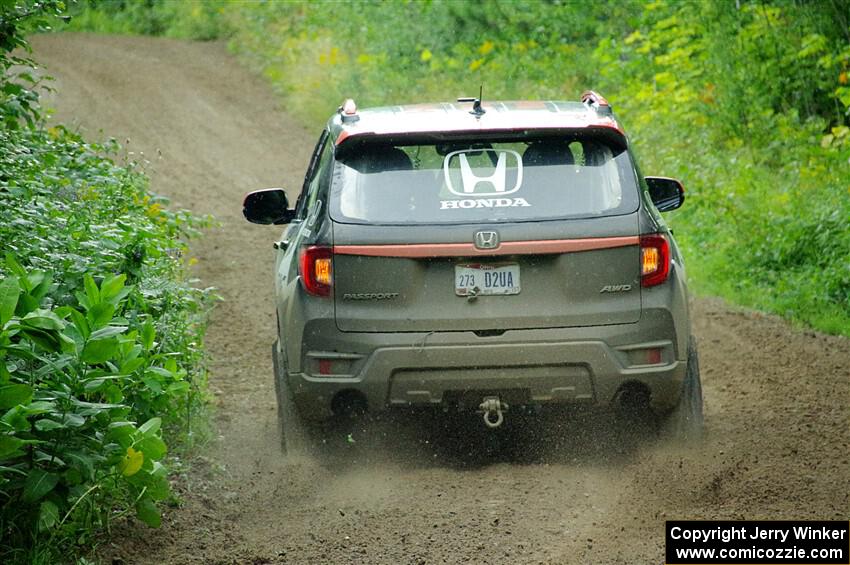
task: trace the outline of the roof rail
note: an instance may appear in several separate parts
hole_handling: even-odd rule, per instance
[[[581,96],[581,102],[594,110],[601,115],[612,115],[613,111],[607,99],[595,91],[587,90]]]
[[[338,112],[341,116],[342,123],[350,123],[358,121],[360,118],[357,114],[357,108],[353,99],[349,98],[344,101],[342,105],[338,108]]]

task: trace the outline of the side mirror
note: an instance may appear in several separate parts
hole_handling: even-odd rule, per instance
[[[271,188],[251,192],[246,195],[243,204],[243,214],[249,222],[260,224],[287,224],[295,217],[295,211],[290,209],[285,191],[280,188]]]
[[[665,177],[645,177],[651,200],[659,211],[664,212],[677,209],[684,203],[685,197],[685,192],[682,183],[676,179]]]

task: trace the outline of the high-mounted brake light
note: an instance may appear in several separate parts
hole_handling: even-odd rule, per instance
[[[662,233],[640,236],[641,260],[641,285],[644,287],[651,287],[662,283],[667,280],[669,274],[670,262],[670,256],[669,243],[666,237]]]
[[[302,283],[307,293],[316,296],[329,296],[331,291],[333,278],[332,271],[333,253],[331,248],[320,246],[312,246],[301,249],[299,268]]]

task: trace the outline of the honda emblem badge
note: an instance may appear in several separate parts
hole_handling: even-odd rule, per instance
[[[477,249],[494,249],[498,247],[500,243],[498,233],[495,231],[479,231],[474,233],[474,244]]]

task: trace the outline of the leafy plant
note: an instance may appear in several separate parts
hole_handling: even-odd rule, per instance
[[[22,121],[32,127],[41,116],[38,101],[38,96],[33,89],[41,82],[31,73],[35,66],[34,62],[26,56],[30,51],[29,44],[25,41],[22,30],[49,31],[51,17],[61,17],[65,3],[58,0],[44,0],[37,2],[30,0],[15,2],[4,0],[0,5],[0,75],[4,76],[0,84],[0,120],[6,128],[17,129]]]
[[[4,529],[14,535],[59,531],[68,521],[106,524],[114,506],[129,498],[135,502],[138,517],[152,526],[159,525],[159,513],[152,501],[167,498],[169,491],[165,467],[160,463],[167,451],[159,432],[162,420],[153,416],[137,426],[137,415],[134,399],[151,395],[143,381],[145,373],[165,373],[173,383],[165,389],[156,386],[157,395],[183,396],[184,388],[174,373],[158,365],[163,356],[153,353],[153,330],[150,323],[132,331],[124,318],[113,316],[123,312],[130,289],[124,286],[125,275],[111,276],[98,286],[90,275],[85,278],[85,296],[80,297],[81,309],[65,306],[50,309],[39,307],[50,286],[50,275],[39,271],[27,272],[9,255],[5,265],[15,274],[0,281],[0,385],[0,450],[0,490],[6,503],[1,514],[7,518]]]
[[[0,265],[0,562],[57,561],[57,555],[78,552],[115,518],[130,513],[152,526],[160,525],[159,502],[170,497],[166,441],[183,450],[203,427],[204,366],[202,344],[210,291],[191,287],[185,271],[186,240],[209,222],[184,211],[169,211],[166,200],[149,193],[146,178],[131,165],[117,166],[112,157],[121,151],[117,143],[91,144],[60,126],[45,127],[31,73],[33,61],[10,54],[12,49],[28,49],[22,33],[30,29],[43,30],[54,16],[63,14],[61,1],[0,3],[0,69],[0,114],[6,125],[0,129],[0,199],[4,213],[0,225],[0,246],[6,254]]]

